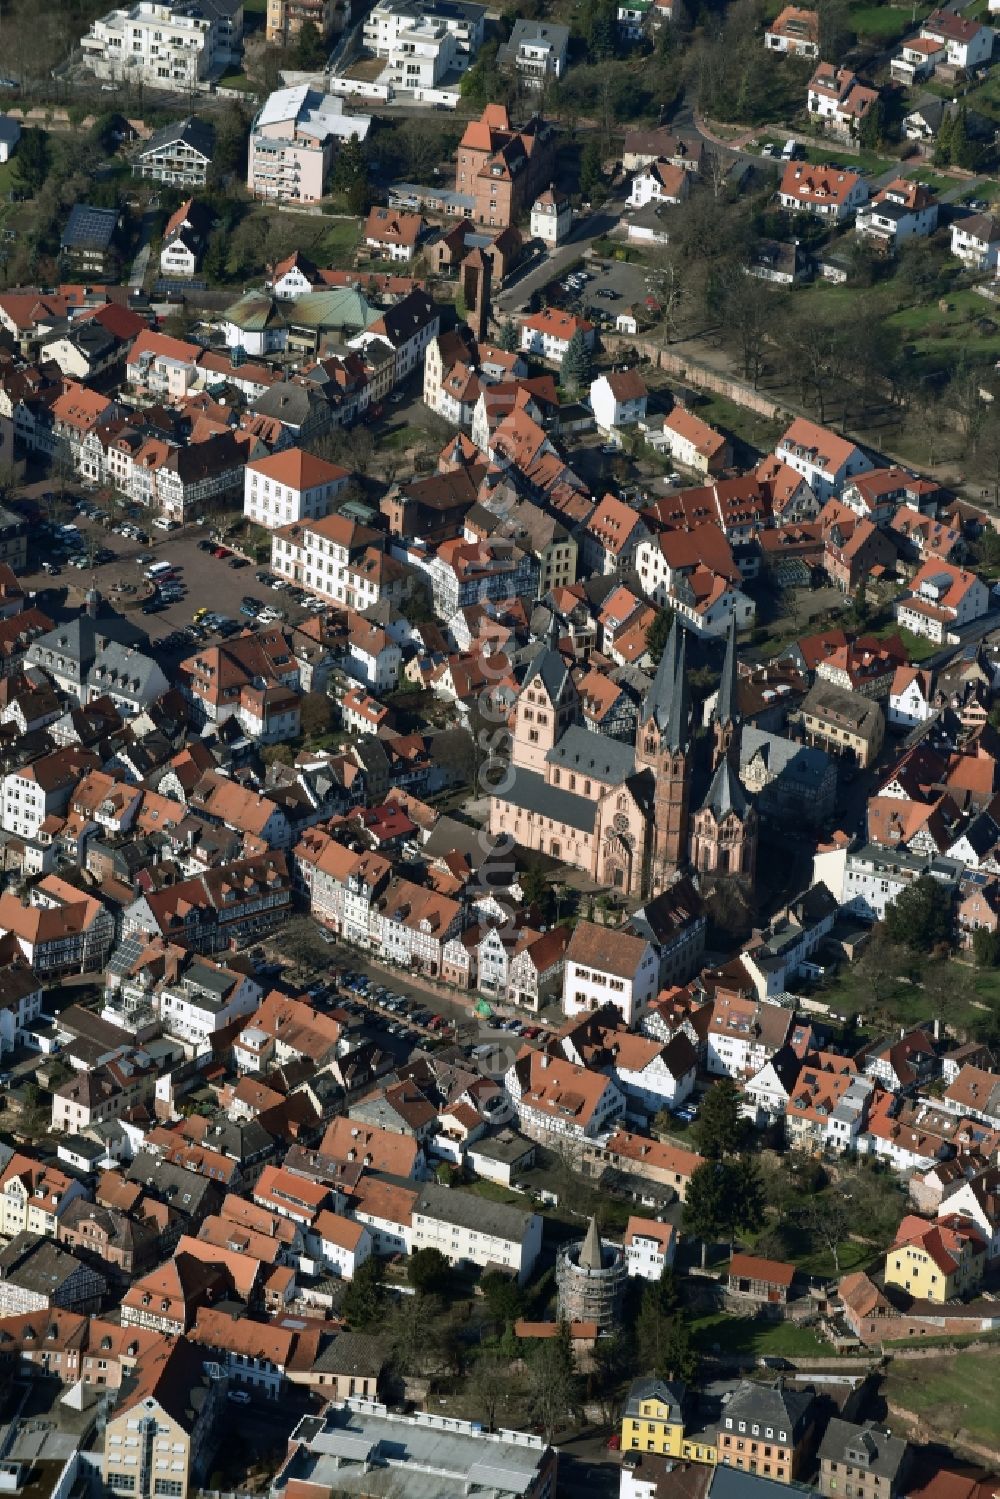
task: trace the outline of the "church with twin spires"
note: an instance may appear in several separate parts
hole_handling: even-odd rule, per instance
[[[757,816],[738,778],[739,717],[737,699],[735,626],[731,623],[722,682],[713,723],[712,775],[705,797],[691,810],[695,747],[687,673],[687,636],[675,621],[641,712],[634,745],[586,729],[571,667],[558,648],[558,626],[554,618],[546,638],[528,665],[514,711],[510,766],[490,802],[490,831],[584,871],[595,884],[609,887],[627,899],[646,900],[664,890],[679,872],[690,868],[708,877],[754,876]]]

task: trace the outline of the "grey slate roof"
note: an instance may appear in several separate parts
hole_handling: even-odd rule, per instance
[[[142,148],[139,153],[140,157],[152,155],[171,145],[179,144],[194,150],[208,161],[211,161],[214,147],[214,130],[211,125],[196,118],[189,117],[181,121],[172,123],[156,132]]]
[[[347,1330],[340,1333],[327,1344],[313,1366],[314,1370],[348,1376],[377,1377],[385,1364],[386,1356],[384,1347],[380,1339],[372,1335],[356,1331]]]
[[[548,640],[538,650],[530,661],[521,688],[527,687],[535,678],[539,677],[551,701],[555,704],[560,700],[570,674],[565,660]]]
[[[731,614],[727,634],[726,651],[714,715],[719,724],[735,723],[739,717],[737,685],[736,630],[735,615]]]
[[[490,1201],[458,1189],[447,1188],[434,1183],[424,1183],[413,1208],[414,1212],[485,1234],[509,1239],[520,1243],[533,1213],[515,1206]]]
[[[855,1467],[892,1480],[898,1477],[907,1453],[907,1442],[870,1422],[860,1425],[833,1417],[829,1422],[818,1452],[819,1458]]]
[[[568,728],[546,756],[546,762],[612,784],[621,784],[635,771],[635,757],[634,746],[611,738],[579,725],[573,725]]]
[[[680,627],[675,617],[666,646],[658,666],[651,691],[644,702],[641,722],[645,724],[652,719],[660,732],[664,745],[670,750],[682,750],[687,747],[689,736],[689,702],[686,672],[686,630]]]
[[[540,773],[516,767],[512,773],[512,784],[503,794],[502,799],[512,806],[544,815],[581,831],[593,833],[596,814],[596,803],[591,799],[548,784]]]
[[[813,1393],[786,1387],[780,1380],[772,1385],[743,1380],[726,1407],[722,1425],[727,1430],[737,1430],[739,1420],[771,1427],[775,1430],[777,1440],[781,1440],[779,1432],[785,1432],[788,1442],[796,1442],[806,1425],[814,1403]]]
[[[169,684],[157,662],[151,657],[109,640],[99,652],[88,674],[88,683],[103,692],[111,691],[117,696],[141,703],[160,695]]]
[[[718,822],[731,813],[743,819],[749,809],[749,803],[740,781],[727,757],[723,757],[716,770],[702,805],[702,809],[710,809]]]
[[[743,729],[740,738],[740,769],[744,769],[760,751],[770,772],[815,788],[819,787],[830,765],[830,758],[824,751],[795,742],[784,737],[748,726]]]
[[[669,1407],[676,1419],[683,1419],[682,1412],[686,1391],[684,1382],[669,1382],[658,1377],[653,1376],[638,1379],[633,1382],[628,1391],[625,1412],[625,1416],[637,1416],[642,1402],[653,1399]]]

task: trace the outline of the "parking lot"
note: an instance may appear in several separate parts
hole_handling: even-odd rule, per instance
[[[251,565],[231,567],[232,555],[220,559],[198,544],[207,544],[210,525],[189,525],[171,532],[161,532],[141,518],[137,523],[151,539],[146,543],[123,537],[90,518],[78,514],[72,518],[90,552],[102,546],[113,554],[111,560],[77,569],[62,558],[54,561],[60,572],[50,576],[41,565],[55,556],[50,538],[33,531],[28,571],[22,578],[23,587],[35,591],[38,606],[58,622],[78,611],[82,593],[95,587],[110,604],[144,632],[168,663],[184,657],[198,642],[193,638],[163,650],[163,642],[180,630],[192,626],[194,612],[205,607],[246,628],[253,622],[239,612],[244,596],[252,596],[263,605],[279,607],[293,624],[308,616],[308,611],[290,599],[287,590],[276,591],[257,581],[256,573],[265,570]],[[151,595],[142,558],[171,564],[181,593],[158,613],[143,613],[141,603]]]
[[[650,294],[650,281],[656,280],[644,264],[612,260],[590,259],[582,269],[588,278],[583,285],[567,286],[567,277],[550,282],[543,295],[554,305],[605,315],[613,325],[616,314],[641,302]]]

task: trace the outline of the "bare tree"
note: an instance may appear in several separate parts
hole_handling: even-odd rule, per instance
[[[829,1251],[833,1259],[836,1273],[840,1275],[840,1246],[850,1230],[850,1214],[846,1203],[842,1197],[836,1194],[828,1194],[822,1198],[814,1196],[809,1199],[802,1216],[804,1224],[811,1236],[820,1240]]]
[[[510,1367],[506,1362],[492,1355],[487,1355],[475,1362],[466,1377],[465,1385],[476,1410],[480,1413],[489,1433],[496,1429],[498,1413],[508,1407],[513,1389]]]

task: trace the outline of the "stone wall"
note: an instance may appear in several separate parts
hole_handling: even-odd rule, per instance
[[[676,377],[684,383],[713,392],[768,419],[782,421],[788,418],[787,409],[766,395],[737,379],[703,365],[689,356],[673,352],[652,340],[622,334],[602,332],[601,343],[611,356],[623,350],[635,350],[658,368]]]

